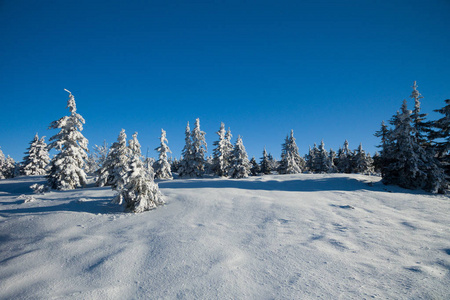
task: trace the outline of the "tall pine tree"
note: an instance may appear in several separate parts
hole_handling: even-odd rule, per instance
[[[86,184],[86,175],[83,169],[87,158],[88,144],[88,140],[82,135],[83,125],[85,122],[84,118],[76,112],[76,105],[74,97],[70,91],[66,90],[69,94],[69,98],[67,106],[71,112],[70,116],[65,116],[58,120],[54,121],[50,124],[49,129],[60,129],[59,133],[50,138],[49,149],[54,149],[60,152],[53,157],[50,163],[50,170],[47,177],[49,186],[54,189],[63,190],[69,190]]]

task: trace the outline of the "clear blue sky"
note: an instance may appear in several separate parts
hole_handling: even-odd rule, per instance
[[[293,129],[301,153],[305,154],[309,147],[323,139],[327,148],[338,149],[347,138],[353,150],[361,143],[372,154],[378,141],[373,135],[383,120],[388,120],[400,107],[403,99],[408,98],[414,79],[418,82],[419,90],[423,95],[422,108],[427,114],[444,105],[444,100],[450,97],[450,0],[413,1],[344,1],[94,1],[41,1],[2,0],[0,4],[0,146],[4,153],[19,161],[36,132],[49,138],[57,132],[46,128],[52,121],[68,114],[66,88],[74,93],[79,113],[86,119],[84,134],[92,146],[106,141],[110,144],[115,141],[121,129],[125,129],[129,137],[137,130],[144,154],[149,147],[151,156],[155,157],[161,128],[166,129],[170,147],[177,158],[184,144],[184,132],[187,120],[193,125],[195,118],[199,117],[207,138],[209,155],[221,122],[230,127],[235,139],[240,133],[250,156],[260,157],[264,146],[277,158],[280,154],[280,149],[286,135]]]

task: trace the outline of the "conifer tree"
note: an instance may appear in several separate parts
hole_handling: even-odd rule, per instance
[[[205,139],[205,132],[201,131],[200,126],[200,121],[197,117],[195,124],[195,126],[191,133],[192,145],[193,161],[193,165],[194,173],[196,177],[200,177],[204,174],[205,170],[205,162],[206,164],[205,156],[207,149],[207,145]]]
[[[155,149],[159,154],[159,158],[155,163],[154,171],[155,173],[155,178],[160,179],[172,179],[171,167],[168,161],[168,155],[166,154],[171,153],[171,152],[169,148],[166,143],[168,143],[168,141],[166,137],[166,133],[167,132],[162,129],[161,130],[160,145],[159,147]]]
[[[60,152],[53,157],[50,163],[50,170],[47,178],[50,188],[61,190],[67,190],[74,189],[79,186],[85,186],[86,182],[86,175],[84,171],[85,160],[87,159],[88,141],[82,134],[83,126],[85,122],[84,118],[76,112],[76,105],[74,97],[70,91],[66,90],[69,94],[69,98],[67,106],[71,112],[70,116],[65,116],[58,120],[54,121],[50,124],[49,129],[60,129],[59,133],[50,138],[49,149],[54,149]]]
[[[215,133],[219,136],[219,140],[214,142],[213,145],[217,147],[213,151],[213,170],[215,175],[222,176],[227,176],[230,163],[229,157],[230,159],[231,150],[229,146],[230,141],[228,137],[231,139],[231,133],[227,134],[225,130],[225,126],[222,121],[219,131]]]
[[[15,162],[13,158],[12,158],[8,155],[4,161],[2,171],[1,170],[2,176],[6,179],[13,178],[17,176],[18,176],[17,167]]]
[[[352,158],[354,162],[353,164],[354,168],[353,167],[352,173],[368,174],[372,174],[374,171],[373,165],[373,161],[370,155],[371,154],[366,154],[362,147],[362,145],[360,142],[359,148],[355,150],[353,158]]]
[[[35,138],[30,143],[30,145],[23,160],[23,166],[22,170],[23,174],[27,176],[32,175],[44,175],[47,173],[46,168],[49,164],[50,160],[47,148],[47,144],[45,142],[45,137],[40,138],[36,132]]]
[[[424,122],[427,114],[421,113],[420,101],[423,97],[417,89],[417,84],[414,80],[413,89],[410,98],[414,99],[414,109],[411,115],[412,125],[414,129],[414,133],[413,134],[415,138],[415,142],[419,145],[425,149],[429,147],[430,145],[427,137],[430,131],[430,126],[428,122]]]
[[[309,147],[309,150],[307,155],[306,156],[306,167],[309,172],[316,172],[316,161],[317,161],[316,157],[318,154],[318,149],[316,144],[315,142],[313,148]]]
[[[266,175],[271,174],[272,169],[271,168],[271,164],[268,153],[267,152],[265,147],[264,146],[263,155],[260,159],[261,159],[260,166],[260,170],[262,174]]]
[[[189,123],[188,121],[187,124],[185,131],[185,145],[182,151],[182,158],[179,165],[178,172],[180,177],[195,177],[195,171],[193,165],[194,158],[193,147],[191,137],[191,133]]]
[[[3,170],[6,162],[6,158],[2,150],[0,148],[0,179],[5,179],[5,177],[3,173]]]
[[[252,159],[250,161],[251,167],[250,171],[252,176],[257,176],[261,171],[261,169],[255,158],[256,157],[252,157]]]
[[[320,145],[319,146],[315,155],[314,162],[314,172],[321,173],[328,173],[331,164],[329,159],[329,155],[325,148],[324,141],[322,140]]]
[[[128,171],[126,175],[124,175],[122,180],[124,183],[123,187],[117,185],[114,189],[119,193],[113,200],[113,203],[124,203],[126,211],[137,213],[153,209],[160,205],[164,204],[162,196],[157,185],[147,171],[143,163],[141,151],[141,147],[137,138],[137,132],[129,142],[130,156],[128,162]]]
[[[349,149],[349,144],[347,140],[345,140],[343,148],[341,148],[337,156],[337,160],[338,162],[336,166],[339,173],[351,173],[353,168],[352,163],[353,152]]]
[[[328,168],[329,172],[328,170],[329,173],[333,173],[337,172],[337,167],[336,169],[335,163],[337,156],[336,152],[332,149],[330,149],[329,156],[329,164],[330,164]]]
[[[291,130],[290,137],[287,136],[283,145],[282,143],[282,152],[280,164],[278,170],[279,174],[292,174],[301,173],[305,165],[303,158],[299,155],[297,146],[293,134],[293,130]]]
[[[450,99],[445,100],[446,105],[442,108],[433,110],[443,115],[440,119],[432,122],[433,129],[430,134],[430,139],[433,140],[433,148],[435,149],[437,157],[445,171],[446,175],[450,177]]]
[[[121,180],[128,171],[128,158],[130,154],[130,151],[127,145],[126,139],[127,137],[124,129],[122,129],[118,137],[116,142],[111,146],[108,154],[102,166],[98,171],[98,178],[96,182],[97,186],[111,186],[114,188],[119,188],[123,186],[125,181]]]
[[[234,149],[233,153],[233,157],[229,172],[229,176],[233,178],[247,178],[250,173],[251,165],[248,159],[248,155],[247,154],[242,140],[240,136],[238,136]]]
[[[401,112],[397,112],[397,115],[393,117],[391,123],[395,127],[389,134],[388,138],[390,141],[388,150],[383,148],[383,153],[389,163],[383,170],[383,182],[387,184],[395,184],[407,188],[414,189],[421,188],[435,193],[444,191],[447,187],[447,183],[442,169],[436,159],[416,142],[415,132],[411,117],[412,112],[407,109],[407,104],[405,99],[401,108]]]

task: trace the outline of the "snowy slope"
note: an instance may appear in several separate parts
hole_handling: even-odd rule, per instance
[[[0,299],[283,299],[361,299],[365,298],[394,299],[448,299],[450,292],[450,202],[447,197],[383,186],[377,177],[358,175],[314,175],[298,174],[257,177],[235,180],[219,178],[164,181],[158,183],[168,204],[153,211],[140,214],[120,213],[120,208],[109,203],[114,193],[108,188],[89,188],[63,192],[51,192],[44,195],[34,195],[35,201],[25,203],[32,193],[28,186],[43,179],[39,177],[25,177],[0,181]]]

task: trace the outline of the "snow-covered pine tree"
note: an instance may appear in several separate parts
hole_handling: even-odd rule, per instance
[[[251,167],[242,139],[239,135],[234,148],[232,162],[230,166],[229,176],[233,178],[245,178],[249,176]]]
[[[330,164],[328,169],[329,169],[328,173],[336,173],[337,171],[337,167],[336,169],[335,163],[337,156],[336,152],[331,148],[330,147],[329,158],[329,164]]]
[[[49,154],[47,149],[47,145],[45,142],[45,137],[39,138],[38,134],[36,133],[35,137],[30,143],[29,147],[25,153],[26,155],[23,159],[22,173],[27,176],[32,175],[45,175],[47,172],[46,168],[50,161]]]
[[[257,176],[261,171],[261,169],[255,158],[256,157],[252,157],[252,159],[250,161],[251,167],[250,171],[252,176]]]
[[[434,193],[442,192],[447,188],[447,184],[443,170],[437,160],[428,152],[417,143],[414,135],[415,131],[412,124],[411,111],[407,109],[407,102],[404,100],[401,110],[397,115],[393,117],[391,123],[395,127],[389,134],[388,138],[392,146],[386,153],[386,158],[389,163],[384,169],[383,174],[383,182],[386,184],[395,184],[407,188],[414,189],[421,188]]]
[[[141,153],[141,148],[137,136],[137,132],[129,142],[130,155],[128,168],[129,172],[121,179],[125,183],[123,187],[118,186],[114,188],[119,194],[113,199],[113,203],[124,203],[126,211],[137,213],[153,209],[160,205],[165,204],[157,184],[153,180],[144,166]]]
[[[430,133],[430,123],[424,121],[427,115],[428,114],[421,113],[420,101],[423,97],[417,89],[417,84],[415,80],[413,86],[412,85],[413,90],[410,96],[410,98],[414,99],[414,109],[411,115],[412,124],[414,131],[415,142],[419,145],[425,149],[429,147],[430,145],[428,138],[428,134]]]
[[[232,137],[231,131],[229,127],[225,136],[224,159],[229,162],[226,168],[226,174],[228,174],[229,169],[231,162],[233,158],[233,153],[234,147],[231,141]]]
[[[7,179],[16,177],[17,176],[18,176],[16,169],[16,164],[13,158],[12,158],[8,155],[4,161],[3,165],[2,172],[3,177]]]
[[[231,150],[229,145],[231,144],[231,134],[230,130],[228,135],[226,132],[224,123],[222,121],[219,131],[215,133],[219,136],[219,140],[214,142],[213,145],[217,148],[214,148],[213,153],[213,170],[215,175],[220,176],[227,176],[230,163],[230,156]]]
[[[110,147],[109,149],[108,145],[105,140],[104,140],[103,144],[99,146],[100,145],[94,145],[93,151],[93,155],[97,164],[99,169],[102,168],[107,158],[109,151]]]
[[[271,174],[272,169],[271,168],[271,163],[269,159],[269,156],[267,152],[265,147],[264,146],[263,155],[260,159],[261,159],[260,166],[260,172],[265,175]]]
[[[366,154],[362,147],[362,143],[360,143],[359,147],[354,152],[354,154],[352,158],[353,160],[353,166],[352,173],[368,174],[372,174],[374,171],[373,165],[373,161],[370,155],[371,154]]]
[[[353,168],[352,163],[353,152],[349,149],[349,144],[347,140],[345,140],[343,148],[338,149],[340,150],[337,155],[337,162],[338,162],[336,166],[339,173],[351,173]]]
[[[195,177],[195,171],[193,165],[194,158],[192,142],[191,137],[191,133],[189,123],[188,121],[187,124],[185,131],[185,145],[182,151],[182,159],[181,159],[179,164],[178,173],[180,177]]]
[[[450,176],[450,99],[445,100],[446,105],[439,109],[433,110],[443,115],[440,119],[432,122],[433,129],[430,134],[430,139],[433,140],[433,148],[435,149],[438,160],[440,161],[444,169],[447,176]]]
[[[117,142],[113,143],[109,150],[109,152],[102,166],[98,171],[98,176],[96,184],[98,186],[112,186],[116,188],[122,187],[124,183],[122,179],[128,171],[128,160],[130,153],[128,146],[127,148],[126,134],[124,129],[122,129],[117,139]]]
[[[161,128],[160,146],[155,149],[159,154],[159,159],[155,162],[154,167],[155,178],[160,179],[172,179],[173,177],[171,171],[171,167],[168,161],[168,155],[166,154],[171,153],[171,152],[169,148],[166,143],[168,143],[168,141],[166,137],[166,133],[167,132],[162,129]]]
[[[6,162],[6,158],[2,150],[0,148],[0,179],[5,179],[5,177],[3,173],[4,166]]]
[[[328,173],[329,171],[330,165],[331,165],[328,152],[325,148],[324,141],[322,140],[320,145],[319,146],[315,155],[314,162],[314,171],[318,173]]]
[[[298,148],[295,141],[296,140],[293,135],[293,130],[291,130],[290,136],[287,136],[283,145],[282,143],[282,149],[281,160],[278,169],[279,174],[292,174],[301,173],[304,167],[305,163],[301,157],[298,152]]]
[[[204,174],[205,170],[205,165],[206,161],[205,159],[205,155],[207,151],[207,145],[205,139],[206,132],[201,131],[200,126],[200,121],[197,117],[195,124],[195,126],[191,134],[192,144],[193,162],[193,166],[194,172],[196,177],[200,177]]]
[[[76,105],[74,97],[70,91],[66,90],[69,94],[69,98],[67,108],[69,108],[71,115],[62,117],[61,119],[54,121],[50,124],[49,129],[60,129],[59,133],[51,137],[48,148],[60,151],[53,158],[49,164],[50,168],[47,180],[50,188],[61,190],[69,190],[81,186],[85,186],[86,182],[86,175],[84,171],[85,160],[87,159],[88,141],[82,134],[83,126],[85,122],[84,118],[76,112]]]

